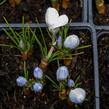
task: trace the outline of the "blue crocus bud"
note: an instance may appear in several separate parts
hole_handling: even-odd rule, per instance
[[[70,88],[74,86],[75,84],[73,80],[71,79],[69,79],[68,82],[68,87]]]
[[[77,88],[73,90],[71,89],[69,93],[69,99],[72,103],[79,104],[83,103],[84,99],[85,101],[86,94],[85,90],[81,88]]]
[[[71,35],[67,37],[64,42],[64,47],[66,48],[75,49],[77,46],[78,48],[78,46],[80,42],[79,37],[76,35]]]
[[[57,79],[58,81],[65,80],[66,80],[69,74],[69,72],[66,66],[62,66],[58,68],[56,73]]]
[[[41,92],[43,88],[43,85],[40,83],[36,83],[33,85],[33,89],[35,93]]]
[[[34,70],[33,74],[36,79],[42,79],[43,75],[43,72],[41,68],[37,67],[34,69]]]
[[[60,35],[57,40],[57,45],[60,49],[62,45],[62,37]]]
[[[25,78],[21,76],[19,76],[16,80],[18,86],[22,87],[26,85],[27,81],[26,78]]]

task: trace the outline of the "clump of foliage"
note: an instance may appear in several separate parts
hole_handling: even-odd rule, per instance
[[[27,25],[25,29],[24,26],[24,19],[23,17],[22,27],[22,31],[20,32],[19,33],[13,30],[7,20],[4,18],[8,26],[10,31],[9,31],[5,29],[4,30],[7,35],[11,40],[14,43],[11,45],[0,44],[2,46],[14,47],[18,49],[20,51],[20,55],[21,59],[23,62],[23,75],[18,76],[16,79],[17,86],[22,87],[23,87],[23,91],[25,95],[29,95],[27,94],[31,92],[29,91],[33,91],[36,93],[41,93],[43,90],[45,84],[46,86],[45,78],[48,78],[51,82],[52,84],[59,93],[59,99],[63,100],[66,99],[72,103],[80,104],[85,100],[86,94],[85,90],[81,88],[77,88],[81,85],[78,83],[73,81],[70,77],[70,70],[69,66],[74,55],[78,55],[84,53],[82,52],[78,52],[78,50],[89,47],[89,45],[83,46],[79,46],[80,44],[80,40],[78,36],[74,34],[68,35],[69,26],[68,25],[69,20],[67,16],[65,15],[59,15],[58,11],[54,8],[48,8],[45,15],[45,19],[47,26],[47,32],[50,39],[50,42],[49,47],[45,39],[45,34],[44,34],[39,26],[39,30],[41,35],[42,36],[39,38],[36,33],[37,31],[30,28],[28,24]],[[34,68],[33,72],[30,72],[27,67],[27,61],[32,54],[33,46],[35,44],[37,44],[41,52],[41,60],[39,64]],[[48,64],[57,60],[58,68],[56,72],[56,78],[59,84],[57,85],[50,77],[46,75],[47,69]],[[60,60],[63,61],[64,61],[64,65],[60,65]],[[37,18],[36,20],[37,21],[37,25],[39,25]],[[73,52],[74,54],[71,53]]]

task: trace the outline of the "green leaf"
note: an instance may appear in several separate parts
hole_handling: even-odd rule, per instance
[[[59,89],[59,87],[49,76],[45,75],[45,76],[52,84],[56,89]]]
[[[8,0],[0,0],[0,5],[2,5]]]

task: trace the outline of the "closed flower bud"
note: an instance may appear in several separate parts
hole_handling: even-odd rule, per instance
[[[66,66],[62,66],[58,68],[56,74],[58,82],[59,81],[66,80],[69,74],[69,72]]]
[[[64,42],[64,47],[67,48],[74,49],[79,46],[80,41],[78,36],[76,35],[71,35],[67,37]]]
[[[73,80],[71,79],[69,79],[68,82],[68,87],[70,88],[74,86],[75,84]]]
[[[60,35],[57,40],[57,45],[60,49],[62,45],[62,37]]]
[[[19,76],[16,80],[18,86],[22,87],[26,85],[27,81],[26,78],[25,78],[21,76]]]
[[[33,74],[36,79],[42,79],[43,75],[43,72],[41,68],[37,67],[34,69],[34,70]]]
[[[33,85],[33,89],[35,93],[41,92],[43,88],[43,85],[40,83],[36,83]]]
[[[69,99],[72,103],[79,104],[83,103],[84,99],[85,101],[86,94],[85,90],[81,88],[77,88],[73,90],[70,90],[69,95]]]
[[[51,30],[52,30],[65,25],[68,23],[68,17],[65,15],[61,15],[60,17],[58,11],[54,8],[49,7],[46,12],[45,17],[46,24],[48,25],[50,31]]]
[[[24,44],[22,40],[22,38],[19,43],[20,48],[24,49]]]

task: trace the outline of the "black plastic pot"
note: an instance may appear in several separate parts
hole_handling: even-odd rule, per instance
[[[109,26],[107,25],[98,25],[94,24],[93,17],[94,17],[93,12],[93,4],[92,0],[88,0],[88,22],[95,27],[96,30],[108,30]]]
[[[91,37],[93,48],[93,59],[94,73],[94,83],[95,87],[94,85],[95,91],[95,107],[92,108],[96,109],[100,109],[100,103],[99,96],[100,98],[99,91],[99,77],[98,62],[98,55],[97,46],[97,42],[96,31],[94,27],[88,23],[71,23],[70,26],[71,27],[74,29],[83,30],[84,29],[88,29],[91,33]]]
[[[87,0],[79,0],[81,1],[82,13],[82,22],[87,22]],[[15,22],[11,23],[11,27],[13,27],[17,28],[22,27],[22,24],[20,23],[13,23]],[[3,23],[1,23],[0,26],[0,28],[4,28],[7,27],[7,24]],[[33,24],[30,24],[31,27],[37,27],[36,23],[31,23]],[[43,25],[42,23],[41,25]],[[8,19],[7,18],[7,20],[8,20]]]
[[[99,78],[98,63],[98,57],[97,46],[97,42],[96,31],[93,26],[88,23],[71,23],[70,26],[71,29],[76,30],[89,30],[91,34],[91,40],[92,44],[93,48],[92,46],[93,52],[93,72],[92,72],[94,77],[94,81],[95,95],[95,100],[93,101],[95,101],[93,109],[99,109],[99,103],[100,105],[99,100]],[[13,29],[20,30],[22,25],[20,24],[11,24],[11,26]],[[2,30],[2,27],[6,29],[8,29],[7,25],[6,24],[2,24],[1,26],[0,24]],[[39,26],[36,24],[30,24],[30,27],[35,28]],[[47,25],[43,23],[41,24],[40,25],[41,28],[45,28],[46,26]],[[26,27],[26,23],[24,26]],[[89,94],[88,96],[90,96]]]
[[[109,38],[109,31],[99,31],[97,34],[98,45],[98,49],[99,53],[98,52],[99,60],[99,73],[100,77],[99,75],[100,85],[100,108],[103,109],[101,108],[106,109],[108,109],[109,105],[108,102],[109,104],[108,100],[109,102],[108,98],[107,98],[103,96],[107,96],[109,93],[107,91],[107,82],[106,82],[108,79],[108,66],[107,68],[108,62],[108,58],[109,54],[106,52],[104,51],[107,51]]]
[[[93,19],[92,6],[92,0],[83,0],[82,5],[83,8],[82,13],[82,23],[70,23],[70,28],[74,29],[75,30],[82,30],[86,29],[90,31],[91,35],[91,39],[93,47],[93,61],[94,73],[92,72],[94,75],[94,80],[95,96],[95,102],[94,107],[91,108],[94,109],[100,109],[100,101],[99,86],[99,76],[98,61],[98,52],[97,43],[96,28],[97,30],[101,30],[103,29],[108,30],[109,26],[98,26],[93,23]],[[13,23],[11,24],[10,24],[13,29],[20,30],[22,26],[22,24],[20,23]],[[0,25],[0,29],[4,28],[7,29],[8,29],[8,28],[7,24],[3,23],[1,24]],[[36,28],[39,26],[35,23],[33,23],[28,25],[31,27],[32,28]],[[46,26],[46,24],[44,23],[40,23],[40,27],[43,28],[47,27]],[[24,27],[28,26],[25,24],[24,23]],[[85,23],[88,21],[89,21],[89,23]],[[89,94],[88,96],[90,96]]]
[[[93,26],[87,23],[82,23],[84,24],[80,23],[76,23],[75,25],[73,24],[70,25],[73,26],[77,29],[78,29],[82,28],[80,29],[88,28],[91,32],[92,34],[91,35],[93,47],[93,55],[94,69],[94,75],[95,89],[95,105],[94,109],[100,109],[100,103],[99,96],[100,98],[99,91],[99,76],[98,63],[98,59],[97,44],[96,31]]]

